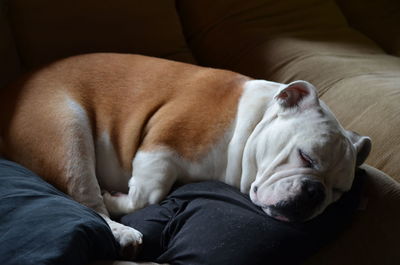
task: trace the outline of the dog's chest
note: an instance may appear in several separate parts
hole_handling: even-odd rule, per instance
[[[124,169],[118,159],[117,154],[108,134],[104,133],[95,141],[96,167],[96,172],[97,178],[101,188],[110,191],[128,192],[128,182],[131,176],[131,172]]]
[[[124,169],[118,159],[117,154],[108,134],[104,132],[96,141],[95,147],[96,159],[96,173],[101,189],[109,191],[128,192],[128,185],[130,178],[136,175],[148,174],[152,175],[165,174],[169,174],[170,171],[160,172],[152,172],[160,170],[157,164],[164,163],[168,163],[168,167],[172,167],[172,172],[176,173],[177,181],[182,183],[186,183],[203,180],[212,180],[210,179],[220,180],[225,174],[227,163],[227,151],[230,132],[229,132],[217,142],[211,146],[203,156],[196,160],[190,160],[183,157],[175,150],[171,149],[166,150],[164,147],[150,151],[141,151],[137,152],[132,161],[132,172]]]

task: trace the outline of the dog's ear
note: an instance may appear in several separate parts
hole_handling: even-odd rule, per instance
[[[357,154],[356,162],[356,166],[359,166],[364,163],[368,156],[371,150],[372,144],[371,140],[370,138],[366,136],[362,136],[354,132],[350,131],[346,131],[348,137],[352,143],[356,150]]]
[[[319,105],[318,94],[314,86],[308,82],[299,80],[300,81],[295,81],[289,84],[278,92],[274,97],[281,106],[285,108],[291,108],[298,107],[305,108]]]

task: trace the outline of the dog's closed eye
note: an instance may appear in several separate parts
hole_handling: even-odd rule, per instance
[[[300,149],[297,151],[299,151],[299,155],[301,159],[305,165],[305,166],[310,168],[314,168],[316,163],[315,160],[314,160],[308,155]]]

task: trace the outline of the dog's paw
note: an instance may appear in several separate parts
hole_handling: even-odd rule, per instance
[[[135,229],[121,224],[113,221],[110,221],[109,225],[115,238],[120,245],[120,253],[121,257],[125,259],[132,260],[137,256],[138,252],[143,241],[143,236],[140,232]]]
[[[128,195],[127,194],[119,193],[110,194],[109,192],[105,191],[103,191],[102,196],[107,209],[112,216],[120,216],[132,212],[130,205],[132,204]]]

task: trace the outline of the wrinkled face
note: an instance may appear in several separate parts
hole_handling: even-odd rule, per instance
[[[350,189],[354,178],[354,173],[356,166],[365,160],[370,150],[370,141],[368,137],[363,137],[343,129],[325,104],[319,101],[314,87],[309,83],[302,81],[296,81],[279,91],[267,111],[262,121],[258,124],[250,138],[248,151],[252,161],[256,177],[249,191],[251,200],[262,208],[269,215],[277,219],[285,221],[305,221],[318,215],[330,204],[339,199],[342,194]]]

